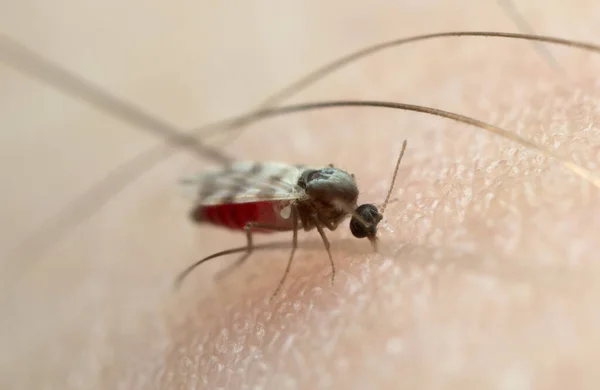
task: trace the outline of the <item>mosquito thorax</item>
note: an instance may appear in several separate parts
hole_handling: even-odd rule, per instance
[[[357,201],[359,192],[354,178],[348,173],[333,167],[329,167],[317,170],[309,169],[303,172],[298,182],[299,186],[305,189],[307,196],[314,201],[323,204],[333,205],[334,203],[339,202],[354,206]]]
[[[358,238],[363,238],[368,237],[372,239],[376,237],[378,223],[383,219],[383,215],[378,210],[376,206],[372,204],[362,204],[355,211],[356,213],[363,221],[355,216],[352,217],[350,223],[350,229],[353,235]]]
[[[307,213],[314,213],[320,222],[326,225],[333,230],[356,206],[359,192],[355,180],[353,176],[339,169],[332,167],[328,167],[321,169],[306,169],[301,175],[297,184],[305,190],[305,196],[302,200],[299,209],[302,215],[305,209]]]

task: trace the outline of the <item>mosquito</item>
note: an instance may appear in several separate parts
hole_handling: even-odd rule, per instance
[[[234,160],[217,149],[204,143],[205,138],[211,133],[236,130],[250,123],[270,117],[311,110],[340,107],[372,107],[389,108],[423,113],[449,119],[476,127],[532,149],[559,162],[567,169],[600,189],[600,178],[592,172],[508,130],[462,115],[439,109],[404,103],[377,101],[336,101],[316,102],[282,106],[277,105],[328,75],[353,62],[384,50],[424,40],[454,37],[490,37],[525,40],[555,44],[600,53],[600,45],[541,35],[496,32],[456,31],[420,35],[392,40],[365,47],[341,57],[315,70],[266,99],[253,111],[194,130],[197,135],[192,135],[177,127],[104,90],[91,82],[51,62],[0,32],[0,61],[71,96],[80,98],[100,110],[162,138],[167,144],[188,150],[197,155],[231,167]],[[43,224],[21,247],[21,251],[39,253],[63,237],[67,231],[90,216],[112,197],[164,157],[165,145],[144,152],[111,172],[100,182],[77,197],[68,208],[62,210]],[[339,201],[337,207],[365,226],[372,226],[350,205]],[[240,213],[245,203],[223,203],[219,207],[236,208]],[[300,227],[302,222],[298,214],[301,201],[293,198],[286,201],[296,204],[296,216]],[[28,254],[27,261],[18,262],[23,268],[37,257]],[[254,188],[261,187],[258,183],[246,186]],[[295,174],[301,178],[303,171]],[[251,182],[257,178],[246,178]],[[272,200],[280,203],[285,200]],[[323,227],[319,224],[315,228]]]
[[[386,198],[380,212],[375,204],[357,204],[359,192],[355,176],[330,164],[326,167],[311,167],[272,162],[236,162],[223,168],[201,173],[196,177],[182,180],[184,185],[191,185],[197,189],[198,200],[190,215],[193,221],[244,231],[247,239],[246,252],[226,272],[247,260],[253,252],[253,234],[287,231],[292,231],[292,247],[284,274],[272,296],[276,296],[281,289],[289,273],[297,246],[298,230],[310,231],[317,228],[329,258],[332,284],[335,277],[335,266],[324,227],[334,232],[344,219],[351,216],[349,228],[355,238],[368,238],[376,251],[377,247],[377,228],[382,219],[395,183],[399,167],[407,145],[405,140],[398,158]],[[180,285],[185,277],[198,266],[214,256],[212,255],[193,264],[182,272],[176,280],[176,286]]]

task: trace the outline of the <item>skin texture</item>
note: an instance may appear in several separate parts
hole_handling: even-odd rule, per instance
[[[598,264],[599,190],[538,153],[470,127],[418,114],[376,109],[336,109],[276,118],[252,126],[225,150],[236,158],[319,164],[331,163],[357,175],[362,201],[382,202],[403,139],[409,140],[394,196],[400,198],[387,209],[379,254],[373,254],[367,241],[353,239],[345,224],[329,236],[337,269],[335,285],[329,285],[329,265],[316,231],[300,235],[301,244],[284,290],[271,303],[268,299],[282,275],[288,250],[257,252],[244,266],[214,284],[214,275],[235,259],[218,259],[193,273],[180,291],[173,293],[172,282],[181,269],[205,255],[245,243],[243,235],[191,224],[186,217],[192,201],[179,195],[176,180],[211,164],[184,153],[155,166],[64,238],[40,251],[13,252],[39,225],[116,166],[161,140],[0,66],[1,172],[4,182],[1,198],[3,287],[0,309],[0,387],[4,389],[67,389],[232,388],[307,389],[323,388],[578,389],[598,387],[596,363],[600,357]],[[465,30],[516,31],[515,25],[495,2],[334,1],[330,2],[212,2],[82,1],[78,0],[5,2],[0,7],[0,21],[3,31],[59,63],[186,129],[250,109],[260,100],[310,70],[352,50],[387,39],[437,31]],[[550,48],[562,70],[551,67],[530,43],[476,38],[460,38],[406,46],[360,61],[298,96],[297,101],[336,99],[380,99],[422,104],[464,114],[505,127],[592,170],[597,170],[600,154],[598,58],[578,51]],[[552,2],[542,0],[516,3],[537,33],[593,41],[600,31],[598,1]],[[288,242],[292,235],[283,233],[257,240]],[[18,275],[15,265],[27,262],[26,272]]]

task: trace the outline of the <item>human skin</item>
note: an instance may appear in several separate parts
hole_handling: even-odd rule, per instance
[[[310,247],[299,249],[283,292],[269,300],[284,271],[289,249],[257,252],[244,265],[216,283],[215,274],[236,258],[215,260],[196,270],[178,292],[171,289],[175,276],[190,263],[214,252],[245,244],[243,234],[192,224],[187,215],[193,201],[179,195],[177,178],[213,164],[184,152],[154,167],[58,241],[36,252],[31,248],[14,255],[16,248],[41,224],[112,169],[161,140],[6,68],[0,69],[0,104],[4,189],[2,193],[3,259],[1,318],[0,387],[4,389],[136,388],[319,388],[578,389],[598,387],[596,363],[600,357],[598,264],[598,189],[541,154],[475,128],[424,115],[380,109],[350,108],[291,115],[253,125],[223,151],[237,158],[319,164],[331,163],[356,175],[363,202],[382,202],[403,140],[409,142],[393,196],[398,198],[384,214],[390,230],[382,229],[379,254],[372,253],[368,241],[353,239],[345,223],[335,232],[328,232],[337,271],[334,285],[329,284],[329,264],[316,232],[300,233],[300,240]],[[1,3],[0,20],[3,31],[57,62],[185,129],[249,110],[262,99],[312,69],[352,50],[388,39],[438,31],[465,30],[516,31],[497,3],[447,2],[305,2],[288,5],[259,2],[182,3],[39,1]],[[561,68],[552,68],[530,43],[496,39],[462,38],[416,44],[391,50],[354,64],[301,94],[296,101],[343,99],[391,100],[436,107],[500,125],[591,170],[597,170],[599,155],[597,57],[570,49],[551,49]],[[599,35],[597,1],[576,1],[567,8],[560,2],[534,1],[517,4],[536,32],[592,42]],[[292,235],[284,233],[260,238],[260,242],[286,242]]]

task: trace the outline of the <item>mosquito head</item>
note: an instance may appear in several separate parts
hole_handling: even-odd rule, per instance
[[[362,204],[355,211],[355,215],[351,218],[350,225],[350,229],[353,235],[358,238],[363,238],[367,237],[374,245],[376,238],[378,223],[383,219],[383,215],[379,211],[375,205],[371,204]]]
[[[350,223],[350,229],[353,235],[358,238],[363,238],[367,237],[372,244],[375,250],[377,250],[377,227],[383,218],[383,214],[389,202],[392,191],[394,187],[399,167],[407,145],[406,139],[402,144],[402,148],[396,164],[391,183],[387,193],[385,201],[381,207],[381,212],[374,204],[365,204],[361,205],[352,213],[352,217]]]

